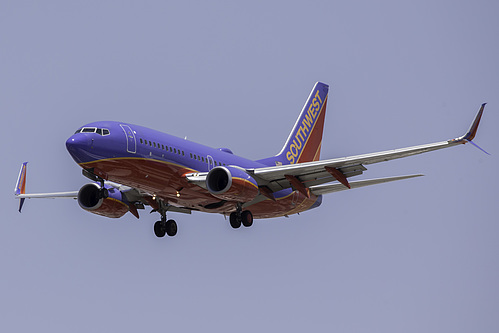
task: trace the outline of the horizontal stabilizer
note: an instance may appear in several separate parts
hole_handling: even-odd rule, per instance
[[[15,196],[18,198],[52,198],[50,199],[57,198],[69,198],[76,199],[78,195],[78,191],[72,191],[68,192],[63,192],[47,193],[27,194],[22,194]]]
[[[352,189],[357,188],[373,185],[395,181],[413,178],[422,176],[424,175],[419,174],[417,175],[411,175],[391,177],[374,179],[366,180],[362,180],[350,182],[349,183]],[[314,186],[310,187],[311,192],[315,195],[319,195],[346,190],[349,189],[339,182],[334,184],[327,184]]]

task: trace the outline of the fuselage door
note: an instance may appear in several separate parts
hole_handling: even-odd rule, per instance
[[[208,170],[211,170],[214,166],[214,160],[212,156],[211,155],[207,155],[207,158],[206,158],[208,165]]]
[[[136,153],[136,140],[135,135],[131,128],[128,125],[120,124],[120,126],[123,130],[125,134],[127,142],[127,152],[132,153]]]

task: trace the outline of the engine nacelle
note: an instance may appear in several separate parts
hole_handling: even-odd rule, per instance
[[[97,183],[90,183],[81,187],[78,193],[78,202],[81,208],[90,212],[96,214],[111,218],[119,218],[129,211],[128,203],[127,202],[121,191],[111,186],[105,185],[104,187],[107,192],[107,196],[105,199],[101,193],[102,189]]]
[[[206,178],[206,186],[212,195],[222,200],[242,202],[248,202],[255,198],[259,192],[258,186],[255,180],[247,173],[243,170],[235,167],[230,167],[218,166],[212,169],[211,169]]]

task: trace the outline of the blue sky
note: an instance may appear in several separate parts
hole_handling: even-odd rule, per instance
[[[0,6],[0,86],[4,147],[0,234],[0,330],[53,332],[195,330],[254,332],[258,331],[429,332],[498,331],[499,279],[497,144],[499,73],[497,2],[397,1],[232,2],[96,1],[75,3],[63,1],[4,1]],[[326,195],[320,208],[287,219],[257,220],[252,228],[233,231],[221,215],[173,215],[180,228],[176,238],[156,239],[151,228],[158,215],[142,212],[140,221],[129,214],[117,221],[84,212],[73,200],[28,200],[21,215],[12,194],[20,164],[29,160],[27,192],[76,190],[87,182],[65,149],[65,141],[80,125],[99,120],[116,120],[146,126],[215,147],[226,146],[241,155],[256,159],[278,153],[313,85],[317,80],[331,85],[321,158],[332,158],[433,142],[463,135],[482,102],[489,102],[475,141],[493,155],[488,156],[469,145],[372,166],[358,179],[421,173],[426,177]]]

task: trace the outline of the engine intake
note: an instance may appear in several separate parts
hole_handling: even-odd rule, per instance
[[[257,196],[259,192],[257,183],[250,175],[243,170],[235,167],[228,167],[218,166],[212,169],[211,169],[206,178],[206,186],[212,195],[220,199],[229,201],[246,202],[250,201]]]
[[[126,199],[120,191],[111,186],[105,185],[103,189],[96,183],[91,183],[82,186],[78,193],[78,202],[81,208],[92,213],[112,218],[118,218],[124,215],[129,209]],[[101,194],[104,189],[108,194],[106,198]]]

